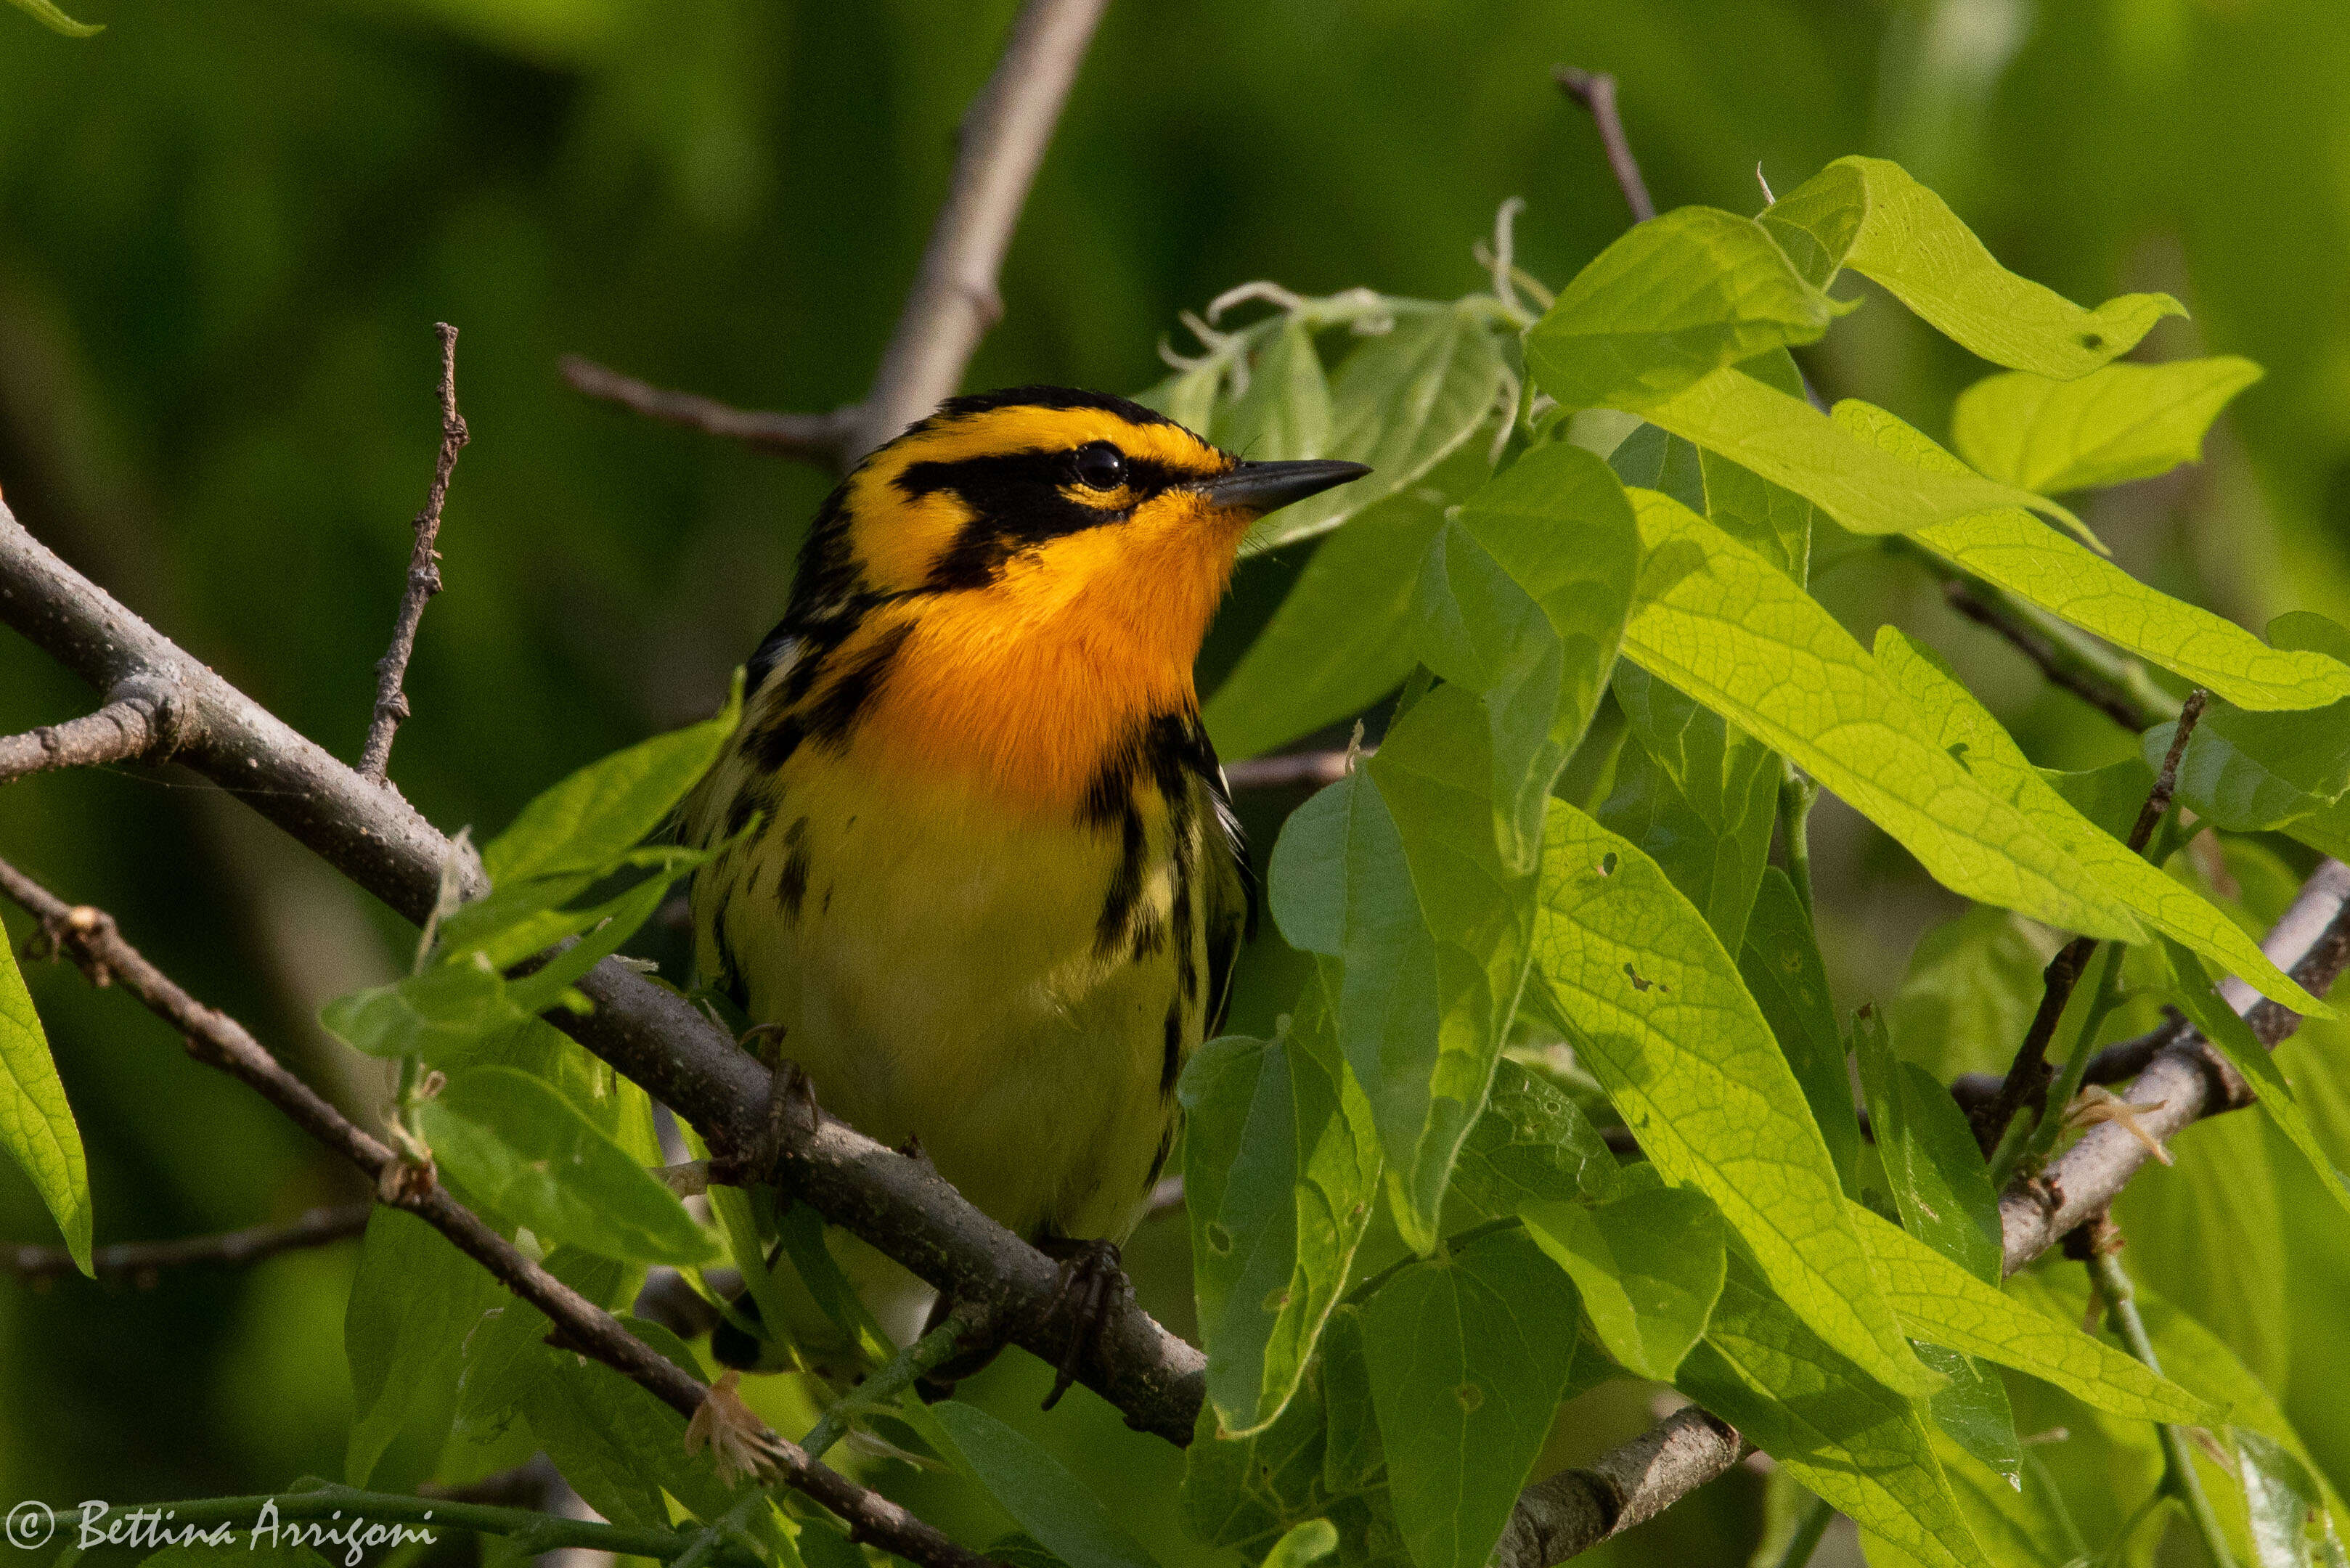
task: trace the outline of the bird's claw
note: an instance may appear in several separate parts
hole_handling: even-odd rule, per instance
[[[1130,1291],[1118,1245],[1104,1239],[1042,1242],[1039,1249],[1061,1260],[1060,1278],[1053,1304],[1056,1312],[1066,1305],[1073,1314],[1071,1331],[1051,1389],[1041,1407],[1050,1411],[1076,1380],[1088,1351],[1097,1346],[1106,1322],[1123,1293]]]

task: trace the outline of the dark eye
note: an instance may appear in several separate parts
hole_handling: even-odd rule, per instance
[[[1114,445],[1106,441],[1094,441],[1078,448],[1074,455],[1076,472],[1080,483],[1091,488],[1103,491],[1117,490],[1126,482],[1126,467],[1123,456]]]

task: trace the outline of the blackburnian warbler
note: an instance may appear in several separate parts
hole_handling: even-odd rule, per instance
[[[1187,1056],[1218,1023],[1252,909],[1243,848],[1217,759],[1199,717],[1192,667],[1249,524],[1264,514],[1368,472],[1342,461],[1244,462],[1141,406],[1113,397],[1045,387],[955,399],[869,457],[825,503],[804,545],[787,613],[750,660],[745,716],[732,745],[688,807],[688,838],[704,847],[757,828],[697,875],[692,896],[699,968],[807,1073],[820,1104],[886,1144],[916,1138],[943,1176],[989,1215],[1046,1248],[1126,1240],[1143,1211],[1177,1127],[1176,1081]]]

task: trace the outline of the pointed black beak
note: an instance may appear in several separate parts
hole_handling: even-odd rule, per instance
[[[1337,460],[1244,462],[1225,474],[1198,483],[1197,490],[1215,506],[1252,511],[1262,515],[1367,474],[1372,471],[1365,464]]]

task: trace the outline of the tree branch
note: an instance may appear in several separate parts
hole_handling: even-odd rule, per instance
[[[567,382],[582,394],[627,408],[647,418],[742,442],[756,450],[840,467],[845,436],[849,427],[849,409],[810,414],[742,410],[700,395],[659,388],[620,373],[585,357],[574,354],[564,356],[558,365]]]
[[[566,357],[562,372],[576,389],[658,420],[744,441],[762,450],[824,463],[844,472],[955,393],[976,347],[1003,314],[997,282],[1018,218],[1107,0],[1030,0],[1015,21],[1002,58],[961,122],[952,180],[904,306],[864,399],[825,414],[745,411],[695,394],[656,388],[577,356]]]
[[[1617,115],[1616,81],[1612,75],[1562,66],[1555,68],[1554,78],[1564,92],[1589,112],[1600,137],[1606,156],[1636,223],[1647,222],[1658,214]]]
[[[422,1218],[556,1324],[567,1346],[625,1375],[691,1420],[710,1395],[710,1388],[629,1333],[611,1314],[577,1293],[452,1198],[431,1174],[354,1124],[285,1067],[236,1021],[194,999],[123,939],[110,916],[91,907],[69,905],[0,859],[0,892],[35,915],[58,955],[68,957],[96,983],[119,985],[183,1034],[191,1055],[246,1083],[322,1143],[373,1179],[380,1200]],[[855,1540],[866,1541],[932,1568],[980,1568],[987,1560],[964,1550],[914,1515],[809,1459],[799,1447],[762,1427],[747,1436],[773,1472],[843,1519]]]
[[[1348,753],[1342,749],[1251,758],[1224,767],[1228,787],[1233,794],[1301,787],[1320,788],[1346,777]],[[1376,748],[1364,748],[1358,756],[1365,759],[1375,753]]]
[[[98,1248],[91,1254],[92,1272],[99,1278],[129,1278],[142,1288],[151,1286],[162,1270],[195,1264],[246,1265],[291,1251],[327,1245],[359,1235],[364,1230],[370,1206],[363,1203],[310,1210],[291,1223],[256,1226],[216,1234],[160,1241],[124,1243]],[[0,1266],[24,1279],[39,1281],[70,1275],[79,1272],[70,1254],[61,1248],[23,1245],[0,1250]]]
[[[1731,1469],[1748,1449],[1734,1428],[1694,1406],[1687,1406],[1639,1437],[1607,1452],[1587,1469],[1563,1470],[1522,1491],[1492,1560],[1505,1568],[1548,1568],[1650,1519],[1685,1495]]]
[[[54,726],[43,726],[22,734],[0,738],[0,784],[35,773],[79,766],[99,765],[138,759],[161,761],[175,743],[170,687],[133,677],[109,692],[107,704],[97,711]]]
[[[369,729],[364,742],[358,771],[377,783],[383,782],[397,726],[410,715],[410,705],[402,686],[425,604],[442,589],[436,543],[446,496],[459,452],[471,438],[456,405],[454,358],[457,329],[444,321],[434,326],[442,356],[438,394],[442,416],[442,440],[426,504],[414,521],[414,539],[406,588],[398,609],[390,648],[378,665],[378,690]]]
[[[443,864],[458,856],[461,890],[474,897],[484,889],[477,861],[455,847],[394,792],[378,786],[276,719],[59,560],[29,535],[0,501],[0,618],[102,691],[135,675],[170,690],[180,718],[177,760],[212,778],[396,910],[420,923],[434,908]],[[1057,1265],[979,1210],[929,1168],[826,1116],[810,1135],[795,1127],[779,1171],[795,1195],[951,1296],[985,1305],[1011,1341],[1056,1361],[1072,1337],[1076,1303],[1063,1298]],[[682,998],[608,959],[579,982],[595,1009],[583,1018],[558,1008],[551,1021],[713,1137],[748,1147],[769,1099],[769,1071]],[[1204,1391],[1204,1357],[1122,1295],[1080,1366],[1080,1379],[1121,1409],[1131,1426],[1186,1444]]]

